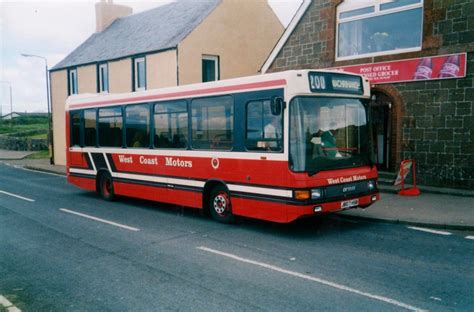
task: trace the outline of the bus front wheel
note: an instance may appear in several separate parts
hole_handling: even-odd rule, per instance
[[[113,183],[111,175],[107,172],[103,172],[99,177],[99,193],[102,198],[108,201],[113,201],[115,198]]]
[[[232,223],[236,220],[232,213],[230,196],[226,188],[222,185],[219,185],[214,188],[210,194],[209,208],[212,218],[217,221],[223,223]]]

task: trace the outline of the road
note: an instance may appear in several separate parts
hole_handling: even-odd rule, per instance
[[[469,233],[457,233],[447,236],[417,231],[401,225],[349,221],[335,215],[288,225],[281,225],[246,219],[234,225],[219,224],[191,209],[126,198],[111,203],[103,201],[94,194],[67,184],[64,177],[10,167],[0,163],[0,293],[24,311],[85,311],[90,310],[111,311],[122,310],[145,311],[315,311],[319,310],[346,311],[372,310],[377,311],[429,310],[436,311],[456,310],[474,311],[474,240],[466,239]]]

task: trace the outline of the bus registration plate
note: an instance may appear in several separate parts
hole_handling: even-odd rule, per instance
[[[359,200],[357,199],[354,199],[350,200],[341,202],[341,208],[344,209],[345,209],[358,206],[359,202]]]

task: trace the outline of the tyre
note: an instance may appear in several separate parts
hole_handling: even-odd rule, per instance
[[[232,223],[236,220],[232,212],[231,201],[230,196],[226,188],[222,185],[218,185],[210,192],[209,210],[212,217],[215,220],[222,223]]]
[[[112,201],[115,199],[115,195],[114,191],[112,177],[107,171],[99,176],[99,193],[102,198],[108,201]]]

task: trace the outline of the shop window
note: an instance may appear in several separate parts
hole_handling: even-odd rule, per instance
[[[366,1],[350,0],[346,0],[337,8],[337,39],[336,60],[342,60],[415,51],[421,51],[423,22],[423,0],[393,0],[389,1],[372,0]]]

